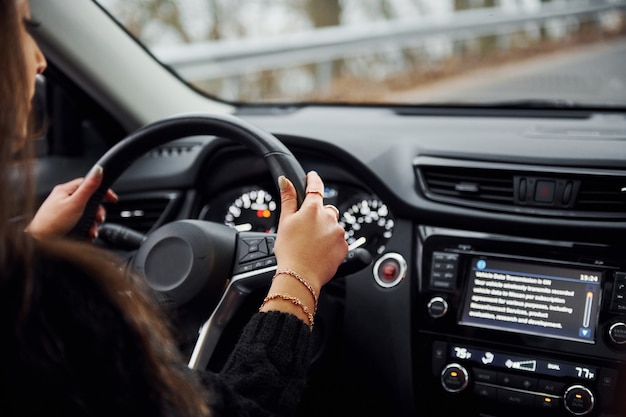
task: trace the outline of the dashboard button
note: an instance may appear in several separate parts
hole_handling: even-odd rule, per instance
[[[526,390],[531,391],[537,390],[536,389],[538,382],[536,378],[511,374],[503,373],[498,373],[498,384],[506,387]]]
[[[538,180],[536,184],[534,200],[540,203],[551,203],[554,201],[555,189],[555,182],[553,181],[542,180]]]
[[[589,413],[593,410],[595,402],[594,396],[590,390],[581,385],[574,385],[567,389],[564,398],[564,404],[566,409],[575,415],[585,415]]]
[[[495,371],[482,369],[474,369],[474,377],[476,380],[478,382],[494,384],[496,383],[497,374]]]
[[[548,394],[561,395],[565,387],[565,383],[558,382],[547,380],[541,379],[538,384],[537,389],[540,392]]]
[[[476,383],[474,387],[474,393],[479,397],[484,399],[495,400],[497,399],[497,390],[495,387],[479,383]]]
[[[466,369],[462,366],[458,364],[454,363],[446,366],[443,370],[441,374],[441,382],[444,389],[449,392],[454,393],[460,392],[464,390],[467,386],[469,382],[469,376]]]
[[[560,408],[561,400],[559,397],[553,396],[547,396],[537,395],[535,401],[535,405],[537,408],[555,410]]]
[[[438,318],[443,317],[447,313],[448,309],[448,303],[444,298],[440,297],[434,297],[427,303],[427,308],[429,315],[433,318]]]
[[[438,341],[433,342],[432,355],[432,371],[434,376],[440,375],[441,370],[445,364],[447,348],[447,344],[444,342]]]
[[[602,405],[607,406],[610,404],[614,397],[615,393],[615,389],[617,388],[618,370],[614,369],[606,368],[601,368],[600,371],[597,388],[599,400]]]
[[[535,395],[502,388],[497,390],[497,400],[502,403],[515,406],[522,406],[531,407],[535,405]]]
[[[611,340],[614,344],[622,346],[626,344],[626,322],[617,322],[612,324],[609,328],[609,336]]]
[[[387,253],[377,260],[373,269],[375,281],[382,287],[389,288],[396,286],[406,277],[407,267],[407,263],[402,255],[395,253]]]

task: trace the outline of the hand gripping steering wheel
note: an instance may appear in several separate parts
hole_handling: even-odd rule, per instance
[[[191,357],[189,366],[193,368],[205,368],[225,327],[249,293],[255,289],[268,285],[276,265],[273,255],[273,236],[255,232],[239,232],[222,224],[196,220],[181,220],[166,224],[149,234],[138,250],[132,262],[134,269],[144,276],[151,288],[162,298],[179,306],[201,298],[202,312],[200,336]],[[231,139],[242,144],[264,159],[274,179],[283,174],[292,181],[298,194],[298,204],[302,203],[305,195],[306,175],[300,164],[289,150],[274,136],[234,116],[221,114],[193,114],[164,119],[145,126],[119,142],[100,158],[97,164],[103,167],[103,179],[99,188],[90,199],[84,213],[74,230],[73,235],[85,239],[95,218],[98,207],[108,189],[132,163],[152,148],[180,138],[198,135],[210,135]],[[230,282],[224,292],[225,282]]]

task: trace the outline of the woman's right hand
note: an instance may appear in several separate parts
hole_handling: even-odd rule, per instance
[[[338,210],[332,206],[324,206],[323,201],[324,184],[316,172],[308,172],[307,177],[306,195],[301,206],[298,210],[296,191],[292,183],[284,177],[279,177],[279,187],[281,191],[281,212],[274,250],[277,260],[277,273],[272,282],[268,296],[259,311],[275,310],[295,314],[312,328],[320,290],[335,274],[338,267],[346,257],[348,250],[344,229],[338,223]]]
[[[348,247],[345,237],[345,232],[338,222],[338,212],[335,208],[323,205],[324,184],[318,174],[313,171],[307,174],[306,195],[301,207],[297,209],[297,201],[295,188],[290,181],[283,177],[279,181],[281,193],[281,212],[278,231],[274,249],[279,269],[290,269],[308,279],[310,284],[320,287],[327,283],[334,275],[338,267],[347,255]]]

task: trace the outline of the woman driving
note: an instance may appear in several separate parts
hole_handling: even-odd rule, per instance
[[[56,187],[34,215],[33,173],[28,162],[32,157],[32,130],[29,126],[30,103],[34,93],[35,77],[46,69],[46,60],[30,32],[38,25],[31,19],[28,0],[0,0],[0,124],[0,319],[3,341],[0,345],[2,386],[0,402],[1,415],[33,416],[52,413],[73,416],[149,415],[154,416],[201,416],[294,415],[305,385],[316,307],[320,290],[333,276],[348,251],[343,228],[338,224],[336,209],[322,205],[323,182],[314,171],[307,175],[307,195],[299,209],[293,184],[285,177],[278,178],[282,205],[279,230],[274,248],[279,269],[262,306],[246,325],[224,368],[218,373],[189,371],[178,349],[169,322],[139,277],[125,273],[122,260],[86,242],[78,242],[65,237],[82,215],[87,202],[102,180],[103,170],[97,166],[87,176]],[[94,238],[106,214],[101,206],[89,235]],[[104,200],[115,201],[117,196],[110,190]]]

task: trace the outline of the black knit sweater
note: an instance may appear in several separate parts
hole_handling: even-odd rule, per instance
[[[223,369],[219,374],[203,373],[202,378],[205,384],[214,394],[210,401],[213,410],[220,416],[266,416],[275,415],[286,416],[294,414],[305,387],[305,377],[308,361],[308,349],[311,333],[307,326],[299,319],[292,315],[278,312],[256,313],[247,325]]]

